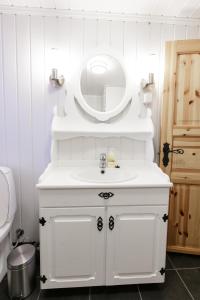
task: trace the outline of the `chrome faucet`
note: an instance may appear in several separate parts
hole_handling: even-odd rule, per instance
[[[101,153],[100,156],[100,161],[99,166],[101,170],[102,175],[104,172],[105,174],[106,164],[106,153]]]

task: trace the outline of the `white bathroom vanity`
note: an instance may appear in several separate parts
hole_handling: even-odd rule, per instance
[[[66,108],[61,104],[54,116],[52,127],[52,141],[51,162],[40,178],[37,186],[39,193],[41,276],[41,289],[107,285],[113,285],[164,282],[165,274],[166,247],[169,189],[171,184],[168,178],[153,161],[153,126],[150,113],[145,102],[145,84],[143,80],[139,96],[135,100],[131,92],[130,75],[121,59],[102,53],[86,59],[81,66],[80,71],[68,97]],[[99,160],[100,154],[109,151],[110,145],[115,149],[118,157],[115,162],[120,168],[105,168]],[[80,151],[79,147],[84,147],[80,142],[80,137],[85,144],[87,155],[74,159],[67,156],[67,150],[72,140],[74,145],[78,140],[76,151]],[[122,74],[112,76],[112,72],[95,81],[95,68],[100,72],[105,67],[105,74],[116,61],[114,71]],[[126,155],[127,147],[121,147],[121,139],[129,140],[133,154]],[[95,153],[93,159],[90,158],[90,146],[95,144]],[[94,85],[97,94],[92,98]],[[96,141],[91,145],[91,137]],[[98,80],[100,86],[95,86]]]

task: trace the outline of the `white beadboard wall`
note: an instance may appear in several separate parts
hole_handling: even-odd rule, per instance
[[[71,71],[67,62],[73,62],[73,68],[80,61],[82,57],[97,47],[108,47],[118,52],[133,64],[133,76],[140,80],[142,62],[146,53],[153,52],[157,54],[158,66],[155,73],[157,95],[154,101],[152,110],[155,127],[155,151],[158,152],[160,123],[160,110],[163,70],[164,43],[166,40],[199,38],[199,25],[172,24],[112,20],[79,18],[73,18],[62,16],[21,15],[1,13],[0,18],[0,165],[9,166],[14,170],[18,207],[14,229],[21,227],[25,229],[25,239],[29,241],[38,240],[38,214],[37,193],[35,186],[39,176],[43,171],[50,159],[50,131],[53,108],[59,98],[59,92],[49,86],[49,60],[48,55],[50,48],[59,46],[67,59],[63,63],[66,70],[65,75],[66,79]],[[87,140],[87,151],[79,154],[84,158],[96,157],[95,150],[99,141],[91,138]],[[132,147],[129,140],[110,140],[106,142],[113,147],[113,143],[119,145],[119,157],[128,158],[123,156],[127,149]],[[68,147],[71,159],[73,159],[73,149],[77,147],[77,141],[72,140]],[[137,96],[138,90],[138,82],[132,85]],[[78,143],[81,152],[82,138]]]

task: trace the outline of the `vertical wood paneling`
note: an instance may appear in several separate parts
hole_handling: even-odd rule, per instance
[[[53,119],[53,110],[54,106],[58,103],[58,96],[59,96],[55,88],[50,84],[49,79],[50,74],[51,70],[54,66],[53,57],[52,51],[55,52],[59,51],[58,46],[58,18],[56,17],[45,17],[43,18],[44,24],[44,49],[45,57],[44,55],[45,73],[44,89],[45,95],[45,107],[46,113],[45,111],[46,126],[45,124],[46,129],[45,140],[47,149],[50,149],[51,141],[51,130],[50,132],[52,117]],[[48,161],[50,161],[50,155],[49,150],[46,154],[48,158]],[[60,53],[55,53],[56,56],[59,56]],[[57,61],[55,61],[55,64],[57,64]],[[52,50],[55,49],[57,50]]]
[[[130,77],[133,78],[132,82],[133,86],[132,88],[134,93],[133,97],[137,95],[137,89],[138,79],[140,78],[137,78],[138,74],[136,66],[137,66],[137,40],[138,36],[137,23],[135,22],[126,22],[124,25],[124,39],[123,37],[124,43],[124,60],[126,64],[127,68],[127,71]]]
[[[76,75],[78,72],[80,68],[80,64],[83,57],[84,41],[83,37],[85,37],[85,22],[87,22],[83,19],[72,19],[71,22],[71,29],[70,52],[70,60],[72,63],[70,66],[72,70],[71,79],[72,77],[71,81],[77,80],[76,79]],[[81,142],[82,144],[82,138],[78,138],[76,143],[73,138],[71,141],[71,155],[72,159],[77,159],[78,157],[78,149],[82,148]],[[71,96],[72,98],[70,103],[71,107],[71,113],[72,111],[76,112],[76,105],[74,101],[73,100],[74,95],[72,94]],[[70,84],[74,84],[74,82],[70,82]],[[88,141],[88,146],[90,143],[90,141]],[[82,154],[79,155],[82,157]]]
[[[108,48],[110,44],[110,31],[111,21],[102,20],[98,20],[98,33],[97,46],[100,47],[104,48]]]
[[[134,159],[137,160],[143,160],[145,153],[145,142],[143,142],[135,140],[133,143],[134,153]]]
[[[187,26],[185,25],[176,25],[175,28],[175,35],[174,39],[177,40],[182,40],[186,39],[187,31]]]
[[[160,124],[160,99],[162,96],[160,88],[160,83],[159,77],[161,74],[159,73],[160,67],[161,47],[161,26],[157,26],[157,24],[150,23],[150,30],[149,49],[150,54],[155,54],[152,56],[150,55],[150,59],[154,59],[154,64],[153,69],[155,81],[155,86],[156,92],[154,93],[154,97],[152,105],[152,118],[154,125],[154,138],[155,158],[158,162],[157,158],[158,159],[157,155],[159,151],[159,140],[160,130],[159,126],[156,126],[156,124]]]
[[[65,87],[64,89],[60,89],[56,92],[58,92],[58,98],[59,104],[62,106],[64,104],[66,111],[69,111],[69,101],[65,101],[67,100],[66,96],[68,93],[68,87],[70,83],[71,75],[70,73],[72,68],[70,66],[71,62],[70,57],[71,35],[72,35],[71,30],[71,18],[59,17],[57,26],[58,26],[57,34],[58,42],[58,47],[61,51],[60,55],[62,56],[62,63],[59,67],[59,73],[64,75],[65,79]]]
[[[3,18],[1,14],[0,19],[0,64],[0,100],[1,98],[0,105],[0,165],[5,165],[7,164],[6,145],[6,130],[5,123],[6,125],[5,118],[5,107],[4,88],[4,75],[3,71],[4,67],[3,68],[4,63],[3,58]]]
[[[86,160],[91,160],[95,159],[95,139],[93,138],[84,138],[86,137],[82,138],[82,146],[80,147],[82,150],[82,158]]]
[[[133,154],[134,154],[133,149],[134,151],[133,146],[133,140],[126,138],[122,138],[120,139],[121,141],[121,145],[120,149],[121,155],[120,155],[122,160],[126,160],[127,159],[129,160],[134,159]]]
[[[22,226],[21,219],[21,211],[22,207],[21,202],[20,173],[19,152],[19,113],[18,115],[19,107],[17,85],[17,72],[16,49],[16,31],[15,16],[11,15],[3,15],[3,59],[4,63],[3,67],[4,79],[4,88],[5,110],[5,125],[6,145],[7,161],[7,165],[13,169],[15,178],[17,199],[18,208],[16,216],[14,229],[18,226]]]
[[[96,138],[95,141],[95,159],[98,160],[100,156],[100,153],[107,153],[107,146],[106,139],[104,138]]]
[[[71,37],[70,58],[70,59],[73,63],[73,68],[74,74],[79,69],[80,65],[81,59],[83,56],[83,44],[84,46],[83,39],[83,33],[85,36],[85,20],[83,19],[72,19],[72,24],[71,28],[72,32]]]
[[[155,71],[157,95],[153,104],[153,118],[156,129],[155,141],[158,146],[159,135],[160,109],[163,73],[164,44],[166,40],[192,38],[199,38],[199,26],[192,26],[114,21],[65,18],[66,17],[54,17],[2,15],[0,43],[0,164],[13,168],[15,176],[17,194],[18,210],[15,228],[22,226],[25,230],[27,240],[38,240],[38,234],[37,223],[38,213],[37,194],[35,186],[39,176],[46,166],[50,158],[50,146],[51,138],[50,131],[53,107],[59,101],[65,100],[65,90],[69,93],[65,106],[71,110],[77,110],[72,100],[71,87],[71,81],[78,69],[82,58],[93,53],[96,48],[101,49],[111,48],[114,52],[124,55],[125,62],[133,79],[133,95],[137,98],[139,83],[142,77],[147,78],[148,74],[145,60],[149,52],[156,52],[158,64]],[[59,144],[59,150],[64,159],[99,159],[99,153],[108,151],[113,148],[116,154],[117,159],[141,159],[144,151],[144,145],[139,142],[126,139],[112,138],[108,139],[78,138]],[[50,48],[60,47],[62,58],[61,71],[66,77],[65,89],[58,91],[49,85],[50,63]],[[53,2],[45,1],[42,5],[53,7]],[[62,5],[65,1],[61,1],[58,5]],[[138,156],[134,155],[139,152]]]
[[[94,53],[95,49],[97,46],[97,42],[98,36],[97,32],[98,28],[98,21],[96,20],[84,20],[84,24],[83,41],[83,55],[86,56]]]
[[[110,47],[118,53],[123,56],[124,54],[124,26],[125,22],[114,21],[110,21]]]
[[[42,17],[34,16],[36,17],[31,17],[30,31],[31,37],[30,43],[31,61],[30,73],[31,79],[31,113],[32,117],[31,122],[32,130],[31,134],[32,138],[33,170],[33,184],[35,185],[40,175],[44,169],[47,163],[47,153],[49,153],[50,149],[48,149],[46,142],[46,126],[45,117],[46,113],[45,98],[45,91],[46,87],[45,84],[44,51],[44,26]],[[36,216],[34,229],[35,231],[34,235],[31,239],[38,239],[38,228],[37,224],[38,214],[38,202],[36,189],[34,189],[35,215]]]
[[[194,39],[199,37],[199,26],[187,26],[186,39]]]
[[[137,29],[137,61],[138,85],[141,78],[143,78],[148,79],[148,75],[146,71],[146,65],[148,53],[150,49],[149,50],[150,32],[150,24],[144,23],[140,23],[142,24],[138,24]]]
[[[21,180],[20,181],[21,186],[20,187],[21,192],[20,194],[22,206],[21,208],[22,214],[22,223],[25,230],[26,237],[29,241],[33,235],[34,229],[35,214],[33,214],[35,208],[34,205],[34,195],[33,174],[32,165],[33,163],[31,121],[32,120],[31,107],[31,85],[30,62],[30,16],[16,16],[16,48],[17,70],[17,81],[18,103],[18,120],[19,132],[18,136],[19,152],[19,171]]]

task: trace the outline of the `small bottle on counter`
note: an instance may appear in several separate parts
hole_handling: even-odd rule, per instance
[[[110,149],[107,156],[107,167],[110,168],[115,168],[116,164],[117,164],[116,162],[116,158],[115,154],[114,149]]]

